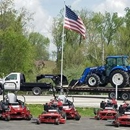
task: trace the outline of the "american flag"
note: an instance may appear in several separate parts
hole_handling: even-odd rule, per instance
[[[66,9],[64,10],[66,10],[65,13],[64,28],[65,28],[75,31],[79,33],[84,37],[82,38],[86,38],[86,29],[80,17],[75,14],[69,7],[65,6]]]

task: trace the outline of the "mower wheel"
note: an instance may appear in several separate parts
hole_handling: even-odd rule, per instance
[[[117,121],[115,124],[115,127],[119,127],[120,125],[119,121],[118,123]]]
[[[25,118],[28,120],[31,120],[32,116],[33,115],[29,115]]]
[[[99,120],[100,120],[100,116],[98,115],[96,119]]]
[[[55,124],[58,125],[60,124],[59,119],[57,117],[55,120]]]
[[[38,118],[36,122],[38,124],[40,124],[41,122]]]
[[[61,115],[66,121],[67,118],[66,113],[64,112],[62,112]]]
[[[75,120],[78,120],[76,121],[80,120],[81,117],[78,113],[75,117]]]
[[[10,121],[10,116],[9,115],[5,117],[5,121]]]
[[[97,109],[95,108],[94,107],[93,112],[96,116],[97,112]]]

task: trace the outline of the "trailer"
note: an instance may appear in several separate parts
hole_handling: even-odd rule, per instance
[[[63,89],[65,93],[66,91],[68,95],[69,94],[72,92],[87,92],[100,94],[98,93],[104,93],[108,94],[108,96],[110,99],[115,98],[116,94],[116,88],[110,87],[105,86],[107,87],[99,87],[101,86],[97,87],[90,87],[86,85],[87,86],[79,86],[71,87],[67,86],[69,87],[64,87],[63,85]],[[117,98],[123,100],[129,100],[130,98],[130,87],[127,87],[123,88],[118,88],[117,91]],[[58,91],[58,88],[57,89]]]

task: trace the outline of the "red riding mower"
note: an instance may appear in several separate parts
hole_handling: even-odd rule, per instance
[[[39,114],[37,121],[36,119],[37,124],[44,123],[51,123],[59,125],[60,124],[65,124],[66,122],[66,116],[63,110],[62,109],[62,104],[61,102],[54,99],[55,100],[51,100],[48,104],[47,102],[44,106],[44,111],[40,116]]]
[[[74,102],[72,102],[66,98],[67,97],[63,95],[59,95],[58,98],[58,100],[62,101],[63,105],[63,110],[66,114],[66,118],[69,119],[71,119],[80,120],[81,116],[80,115],[76,109],[73,103]]]
[[[26,106],[25,105],[25,99],[24,97],[24,102],[21,102],[23,101],[17,99],[17,96],[13,93],[7,93],[9,94],[2,96],[4,97],[2,101],[0,103],[0,107],[1,119],[4,119],[8,121],[11,119],[22,119],[31,120],[32,116],[30,112]]]
[[[119,116],[118,114],[117,118],[111,123],[117,127],[119,127],[121,125],[126,126],[130,126],[130,106],[126,106],[125,109],[123,105],[120,105],[119,110]]]
[[[98,110],[94,109],[95,119],[100,120],[100,119],[103,120],[111,119],[115,119],[118,113],[116,109],[114,108],[112,103],[111,102],[107,102],[107,103],[103,101],[100,103],[100,109],[96,109]]]

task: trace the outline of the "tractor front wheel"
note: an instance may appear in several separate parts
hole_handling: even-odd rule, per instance
[[[118,88],[122,88],[127,86],[129,83],[129,77],[127,73],[125,71],[121,70],[116,70],[112,72],[110,76],[110,82],[113,87],[116,87],[117,84]]]
[[[99,76],[95,74],[92,74],[88,76],[87,75],[86,82],[89,87],[98,87],[100,83],[100,80]]]

